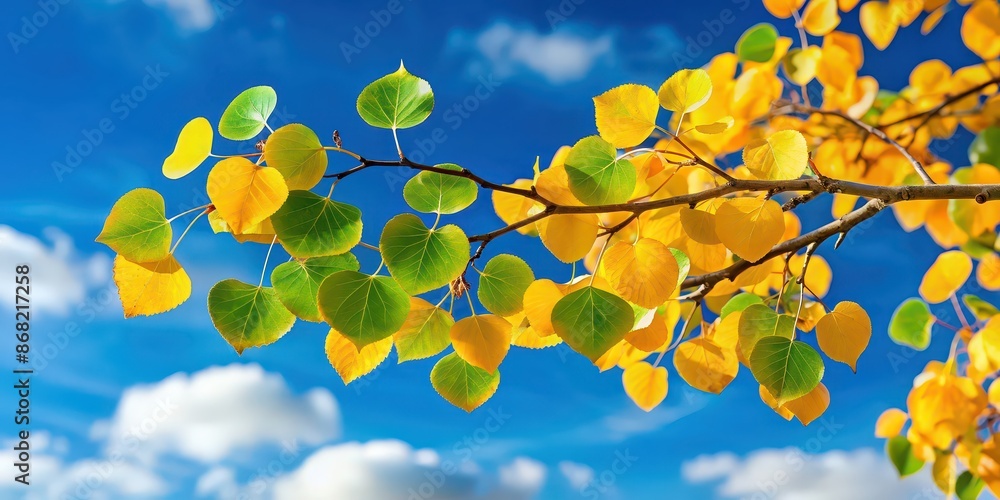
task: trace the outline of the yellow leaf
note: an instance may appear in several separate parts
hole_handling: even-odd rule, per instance
[[[616,366],[624,353],[625,349],[629,345],[623,340],[616,344],[596,360],[592,363],[598,368],[600,372],[604,372]]]
[[[859,17],[862,29],[874,46],[880,50],[886,49],[895,36],[899,26],[899,21],[892,8],[889,3],[877,1],[869,1],[861,5]]]
[[[555,346],[563,342],[562,338],[556,335],[540,336],[526,319],[523,311],[514,316],[505,318],[513,325],[511,344],[515,346],[532,349],[538,349]]]
[[[658,109],[657,94],[648,86],[633,84],[626,84],[614,88],[594,98],[596,123],[600,136],[617,148],[623,148],[635,146],[646,140],[655,128]]]
[[[619,368],[625,369],[634,364],[643,360],[649,356],[650,352],[644,351],[635,347],[635,346],[625,343],[617,364]]]
[[[844,301],[837,304],[834,309],[820,319],[816,326],[816,334],[819,345],[823,352],[833,360],[845,363],[855,371],[858,358],[869,344],[872,332],[871,322],[869,316],[861,306],[854,302]]]
[[[977,282],[984,288],[993,291],[1000,290],[1000,255],[994,252],[990,252],[981,259],[977,268]]]
[[[978,372],[985,374],[990,374],[1000,369],[1000,319],[995,318],[988,321],[986,325],[971,337],[968,343],[968,352],[970,363]]]
[[[830,402],[830,393],[824,384],[820,383],[811,391],[805,395],[784,404],[783,407],[789,411],[798,418],[803,425],[807,426],[825,412],[829,406]]]
[[[943,18],[944,14],[948,11],[947,4],[931,12],[924,20],[921,25],[921,34],[926,35],[932,31],[940,22]]]
[[[596,214],[558,214],[542,219],[536,224],[543,244],[555,257],[564,262],[569,263],[575,262],[585,257],[590,250],[597,238],[598,230],[598,220]]]
[[[368,344],[359,351],[353,342],[335,330],[331,329],[326,337],[325,349],[328,360],[346,385],[358,378],[371,372],[388,357],[393,345],[393,338],[390,336],[376,342]]]
[[[702,391],[718,394],[734,379],[739,369],[739,362],[734,348],[722,347],[707,339],[697,338],[682,343],[677,346],[674,358],[674,366],[680,376],[691,386]]]
[[[881,438],[891,438],[900,435],[903,427],[910,417],[902,410],[895,408],[889,408],[880,415],[875,426],[875,436]]]
[[[838,8],[836,0],[811,0],[804,10],[802,17],[802,23],[805,30],[810,34],[817,36],[823,36],[833,31],[839,24],[841,20],[838,12]]]
[[[526,197],[498,190],[494,190],[492,194],[492,200],[495,212],[501,219],[504,223],[509,225],[520,221],[530,216],[529,212],[533,209],[537,209],[542,208],[540,204]],[[531,236],[538,235],[535,223],[517,228],[519,233]],[[520,189],[530,189],[532,185],[532,181],[528,179],[519,179],[508,186]]]
[[[711,211],[701,208],[692,209],[684,206],[679,212],[680,222],[685,234],[692,240],[707,245],[716,245],[721,243],[716,230],[716,223],[715,210]]]
[[[733,117],[727,115],[711,123],[708,123],[695,126],[695,130],[700,133],[712,135],[715,134],[720,134],[733,127],[734,123],[735,123]]]
[[[940,453],[936,454],[932,467],[932,477],[935,484],[938,488],[950,498],[953,497],[954,487],[956,476],[956,465],[954,456],[949,452],[947,453]]]
[[[662,84],[658,92],[659,103],[666,109],[678,113],[686,113],[696,110],[707,102],[712,92],[712,82],[708,73],[701,69],[681,69],[675,73]]]
[[[720,241],[730,250],[741,259],[754,263],[763,258],[781,239],[785,230],[784,217],[781,207],[776,201],[760,198],[736,198],[725,201],[717,210],[715,216],[715,230]]]
[[[988,400],[991,405],[996,406],[1000,406],[1000,379],[994,379],[994,381],[990,383],[987,393]]]
[[[288,188],[282,175],[275,169],[261,167],[242,157],[226,158],[216,164],[208,175],[207,192],[216,209],[231,229],[234,234],[240,234],[271,216],[279,209],[288,197]]]
[[[128,318],[140,315],[152,315],[171,310],[187,300],[191,292],[191,280],[172,254],[159,261],[140,263],[131,262],[119,255],[115,257],[113,267],[113,278],[118,288],[125,317]]]
[[[957,376],[948,372],[927,376],[908,394],[907,407],[912,422],[910,431],[922,435],[935,447],[941,449],[949,448],[956,438],[964,435],[975,422],[977,418],[987,406],[987,396],[981,386],[969,378]]]
[[[898,20],[902,27],[907,27],[915,20],[923,10],[924,5],[924,0],[889,0],[890,8],[893,17]]]
[[[456,352],[461,358],[470,364],[494,374],[508,352],[511,343],[512,327],[504,318],[493,315],[474,315],[458,321],[451,327],[450,336]]]
[[[940,254],[930,268],[925,274],[919,288],[920,295],[929,303],[934,304],[940,303],[946,300],[962,286],[970,276],[972,269],[972,262],[968,254],[961,251],[949,251]]]
[[[808,160],[808,152],[805,139],[800,132],[792,130],[784,130],[775,133],[765,139],[761,139],[748,143],[743,153],[743,160],[748,169],[758,178],[770,180],[791,180],[799,178],[805,170]]]
[[[623,385],[626,393],[639,407],[648,412],[660,404],[666,398],[668,387],[668,375],[665,367],[654,367],[647,362],[643,361],[631,365],[623,371]]]
[[[672,340],[673,330],[676,325],[679,308],[676,301],[671,302],[674,307],[668,307],[668,311],[663,314],[656,312],[653,313],[652,321],[645,327],[636,329],[626,334],[625,340],[634,347],[643,351],[650,352],[656,351]]]
[[[759,395],[762,401],[766,404],[782,417],[786,420],[790,420],[793,418],[794,414],[784,406],[778,406],[776,399],[771,395],[762,384],[759,388]]]
[[[676,286],[679,272],[677,261],[666,245],[651,238],[641,238],[633,244],[628,241],[620,241],[606,250],[602,263],[604,274],[612,288],[623,298],[642,307],[649,308],[657,307],[669,299]]]
[[[848,12],[852,10],[857,4],[860,0],[838,0],[838,6],[840,10],[844,12]]]
[[[726,317],[721,319],[712,334],[711,339],[714,343],[724,348],[730,348],[735,349],[738,343],[739,337],[739,323],[741,315],[741,311],[729,312]]]
[[[793,12],[796,12],[805,2],[805,0],[763,0],[763,3],[766,9],[775,17],[783,19],[791,17]]]
[[[210,156],[214,134],[211,124],[203,117],[198,117],[187,123],[181,130],[172,154],[165,159],[162,166],[163,175],[170,179],[178,179],[185,176],[194,170]]]
[[[524,293],[524,312],[534,330],[541,336],[548,336],[555,333],[551,320],[552,311],[556,303],[568,293],[567,286],[555,283],[547,279],[539,279],[530,284]]]
[[[825,259],[818,255],[813,255],[810,259],[809,265],[804,280],[804,284],[808,292],[819,298],[825,297],[830,288],[832,277],[832,271]],[[805,258],[802,254],[795,254],[789,261],[788,266],[793,277],[797,277],[802,275],[802,266]]]
[[[1000,53],[1000,4],[995,0],[976,1],[965,13],[961,28],[961,36],[966,46],[973,52],[984,60],[996,59]]]
[[[799,85],[806,85],[814,79],[818,70],[822,55],[822,48],[815,46],[810,46],[804,49],[795,49],[788,52],[783,62],[783,66],[786,74],[791,81]]]

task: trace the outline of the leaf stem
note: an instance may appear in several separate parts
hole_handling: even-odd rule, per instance
[[[206,214],[208,210],[205,210],[200,213],[191,221],[170,250],[170,254],[173,254],[190,229],[192,228],[195,223],[201,216]]]
[[[263,281],[266,274],[267,267],[270,255],[276,241],[277,237],[276,234],[273,238],[271,243],[268,248],[267,254],[266,254],[259,283],[258,288],[262,287]]]
[[[172,223],[175,220],[186,215],[196,211],[205,209],[211,205],[211,203],[204,205],[187,210],[168,219],[167,220],[168,223]]]

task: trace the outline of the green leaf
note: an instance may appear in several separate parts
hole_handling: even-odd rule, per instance
[[[321,283],[318,294],[318,307],[321,315],[328,324],[350,340],[359,348],[387,337],[398,331],[407,318],[410,306],[409,297],[392,278],[383,276],[372,276],[353,271],[339,271],[329,276]]]
[[[720,317],[723,318],[735,312],[741,312],[748,308],[749,306],[757,304],[763,304],[762,299],[757,295],[749,293],[741,293],[734,296],[721,308]]]
[[[450,331],[455,322],[452,316],[448,311],[433,305],[422,299],[414,297],[411,301],[411,307],[405,323],[393,336],[398,355],[398,363],[427,358],[438,354],[451,344]]]
[[[913,453],[912,446],[908,439],[904,436],[895,436],[887,441],[886,448],[886,452],[900,476],[903,477],[910,475],[920,470],[924,466],[924,461],[916,457]]]
[[[761,63],[768,62],[773,56],[778,35],[777,31],[774,26],[768,23],[760,23],[746,30],[736,43],[736,54],[741,61],[748,61]]]
[[[265,128],[267,120],[276,105],[277,99],[275,91],[270,86],[257,86],[246,90],[241,93],[231,102],[222,115],[218,127],[219,133],[225,138],[236,141],[248,140],[256,136]]]
[[[266,142],[263,155],[267,165],[274,168],[282,174],[290,190],[299,189],[312,189],[322,179],[328,165],[328,156],[319,139],[313,131],[304,125],[293,123],[277,129],[268,138]]]
[[[955,488],[955,492],[959,500],[977,500],[986,483],[980,478],[975,476],[968,469],[959,475],[956,481]]]
[[[586,287],[567,295],[558,301],[554,307],[551,317],[555,332],[574,350],[588,357],[591,361],[595,361],[624,338],[634,325],[634,315],[629,303],[614,294],[592,287]]]
[[[749,359],[749,366],[754,376],[774,397],[779,405],[806,395],[820,383],[824,372],[823,362],[818,352],[806,343],[779,336],[770,336],[758,340]]]
[[[628,159],[617,159],[616,149],[609,143],[597,135],[583,138],[572,147],[565,160],[565,167],[571,192],[582,202],[588,205],[598,205],[624,203],[630,198],[636,185],[636,168]]]
[[[430,378],[433,387],[445,400],[458,407],[470,412],[482,405],[496,392],[500,381],[499,369],[492,374],[480,368],[473,366],[460,358],[457,354],[453,352],[439,360],[431,371]]]
[[[464,271],[469,258],[470,246],[466,235],[458,226],[450,225],[431,230],[426,227],[417,215],[411,214],[401,214],[390,220],[385,226],[380,241],[380,249],[386,265],[404,291],[412,295],[423,293],[446,285],[459,276]]]
[[[105,244],[130,261],[138,263],[159,261],[169,256],[172,234],[171,227],[165,216],[165,203],[163,197],[153,189],[139,188],[126,193],[114,204],[102,230],[96,241]]]
[[[286,308],[298,317],[308,321],[319,322],[323,321],[318,309],[317,300],[319,288],[324,279],[334,273],[342,270],[359,271],[360,265],[356,257],[351,252],[338,255],[319,257],[315,257],[303,260],[294,259],[279,265],[272,271],[271,282],[279,299]]]
[[[515,256],[507,254],[501,254],[492,258],[484,268],[480,276],[479,287],[477,292],[479,300],[490,312],[502,316],[510,316],[519,312],[523,309],[523,300],[524,294],[528,287],[534,280],[534,274],[526,262]]]
[[[478,194],[478,188],[475,182],[467,178],[428,171],[422,171],[408,181],[404,186],[403,195],[406,202],[415,210],[426,213],[454,214],[470,206],[476,199]],[[451,163],[435,165],[436,167],[449,170],[460,171],[464,170],[459,166]]]
[[[675,248],[668,248],[678,262],[679,273],[676,288],[680,289],[683,282],[689,275],[691,267],[691,262],[689,257],[682,251]]]
[[[286,334],[292,328],[296,317],[283,306],[273,288],[250,285],[234,279],[226,279],[213,286],[208,295],[208,310],[213,324],[231,346],[240,354],[247,348],[271,344]]]
[[[931,329],[935,319],[927,304],[919,298],[910,298],[903,302],[894,312],[889,325],[889,337],[898,344],[910,346],[919,351],[926,349],[929,345],[931,337]]]
[[[286,201],[271,218],[275,233],[285,249],[294,257],[303,258],[340,254],[348,251],[360,242],[362,231],[361,211],[352,205],[337,202],[308,191],[298,190],[290,192]]]
[[[398,70],[376,80],[364,88],[357,101],[357,108],[360,115],[368,124],[379,128],[400,129],[412,127],[421,123],[428,117],[434,107],[434,95],[428,82],[409,73],[401,63]]]
[[[962,300],[978,320],[986,320],[1000,313],[1000,309],[975,295],[967,294],[962,296]]]
[[[981,163],[989,164],[1000,168],[1000,127],[992,126],[985,129],[977,135],[970,145],[968,153],[971,165]]]
[[[745,358],[749,359],[760,340],[769,337],[778,337],[788,339],[793,339],[795,328],[795,318],[786,314],[779,315],[770,308],[763,304],[753,304],[746,307],[742,312],[738,326],[739,340],[739,347]]]

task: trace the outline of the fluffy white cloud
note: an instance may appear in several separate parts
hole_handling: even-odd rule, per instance
[[[730,453],[700,456],[682,464],[682,475],[688,482],[699,483],[712,481],[719,482],[716,492],[724,498],[738,498],[750,500],[838,500],[848,498],[854,500],[880,500],[888,498],[919,499],[943,498],[927,474],[919,474],[900,480],[883,453],[870,449],[860,449],[852,451],[833,451],[812,455],[795,448],[781,449],[769,449],[756,451],[741,459]]]
[[[458,31],[451,35],[450,46],[459,51],[475,51],[482,57],[485,68],[499,78],[505,78],[522,71],[530,71],[541,75],[551,84],[561,84],[580,80],[587,76],[599,61],[612,55],[614,37],[607,33],[592,37],[566,30],[542,34],[530,26],[517,26],[503,21],[499,21],[477,33]]]
[[[106,440],[108,452],[119,451],[146,460],[168,453],[205,463],[213,463],[260,445],[288,446],[292,444],[318,445],[340,435],[339,410],[331,393],[327,389],[316,388],[300,396],[294,395],[280,375],[265,372],[258,364],[233,364],[225,367],[211,367],[193,374],[177,373],[155,384],[134,386],[125,391],[112,418],[95,424],[92,430],[93,437]]]
[[[185,30],[198,31],[206,30],[212,27],[217,19],[210,0],[143,0],[148,6],[164,9],[179,27]]]
[[[0,278],[6,283],[14,283],[15,265],[26,264],[30,266],[31,288],[30,298],[33,309],[43,314],[66,315],[85,300],[88,292],[109,282],[111,274],[111,259],[105,254],[82,255],[75,249],[72,238],[57,228],[46,228],[43,233],[48,242],[18,231],[11,227],[0,225],[0,262],[6,263],[0,271]],[[4,307],[11,307],[12,301],[4,301]]]
[[[594,469],[586,465],[570,461],[561,461],[558,465],[559,470],[574,491],[581,491],[589,485],[594,478],[595,474]]]
[[[498,477],[493,480],[472,462],[457,463],[440,457],[435,451],[427,449],[415,450],[408,444],[397,440],[383,440],[364,443],[352,442],[321,448],[308,457],[297,469],[277,479],[273,485],[273,497],[278,500],[323,500],[333,498],[349,498],[353,500],[380,500],[384,499],[421,500],[428,498],[443,500],[478,498],[496,500],[516,500],[534,498],[544,484],[546,473],[545,466],[533,460],[521,457],[500,468]]]

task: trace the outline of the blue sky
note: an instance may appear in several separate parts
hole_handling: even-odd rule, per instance
[[[693,68],[732,46],[747,26],[772,20],[756,0],[653,5],[643,2],[417,2],[279,2],[220,0],[76,0],[45,11],[37,2],[3,3],[3,29],[23,37],[2,48],[6,183],[0,184],[0,261],[32,263],[37,284],[33,347],[39,372],[33,380],[34,485],[15,487],[5,470],[4,496],[90,498],[296,497],[303,485],[341,469],[355,482],[338,486],[379,496],[373,484],[423,486],[449,461],[459,469],[434,490],[435,498],[590,498],[828,498],[853,480],[869,485],[872,498],[913,497],[929,487],[925,476],[897,484],[872,433],[875,418],[888,406],[903,406],[912,378],[928,360],[945,357],[949,339],[937,338],[926,352],[914,353],[890,342],[884,332],[895,305],[915,294],[920,278],[940,250],[923,231],[906,235],[887,212],[852,233],[839,250],[820,248],[836,273],[827,303],[853,299],[869,310],[876,333],[854,376],[844,364],[826,363],[832,406],[823,420],[806,427],[784,421],[758,400],[756,383],[746,369],[719,398],[691,390],[673,373],[667,402],[647,415],[624,396],[618,369],[601,375],[585,358],[558,350],[513,350],[503,364],[500,391],[482,409],[468,415],[438,398],[428,382],[431,360],[396,365],[394,355],[373,374],[346,388],[324,358],[322,326],[300,322],[281,342],[237,356],[212,327],[204,304],[208,288],[223,278],[257,280],[266,249],[213,236],[205,224],[195,228],[176,253],[195,282],[191,300],[167,315],[125,321],[110,287],[110,250],[93,242],[112,203],[127,190],[145,185],[165,194],[169,216],[204,202],[204,170],[173,182],[160,176],[160,165],[184,122],[202,114],[215,123],[232,96],[253,85],[272,85],[280,99],[271,126],[302,121],[324,137],[338,128],[347,146],[369,157],[393,157],[394,145],[388,132],[367,127],[355,113],[355,98],[366,83],[397,68],[400,58],[435,89],[436,111],[422,126],[399,133],[403,150],[430,162],[455,162],[497,182],[528,176],[536,154],[545,162],[558,147],[595,132],[590,97],[622,82],[658,85],[682,64]],[[865,42],[865,74],[875,75],[886,88],[901,88],[917,62],[938,56],[956,67],[976,62],[958,39],[959,16],[949,15],[930,37],[905,29],[885,54]],[[405,209],[400,190],[409,173],[388,170],[352,177],[337,186],[337,198],[363,208],[366,242],[376,242],[380,225]],[[548,256],[537,241],[510,235],[490,245],[489,251],[525,255],[539,276],[567,279],[571,270]],[[452,218],[471,233],[498,226],[485,192],[471,210]],[[970,136],[965,131],[935,151],[961,167]],[[800,213],[805,229],[829,220],[829,199],[806,205]],[[766,471],[784,471],[792,478],[772,491]],[[242,152],[253,145],[218,142],[216,153]],[[360,250],[363,270],[374,271],[373,254]],[[856,13],[850,13],[841,28],[857,31]],[[10,438],[15,431],[6,417],[0,435]],[[353,166],[333,157],[331,170]],[[938,314],[949,323],[955,313],[943,308]],[[790,35],[791,22],[777,21],[780,30]]]

